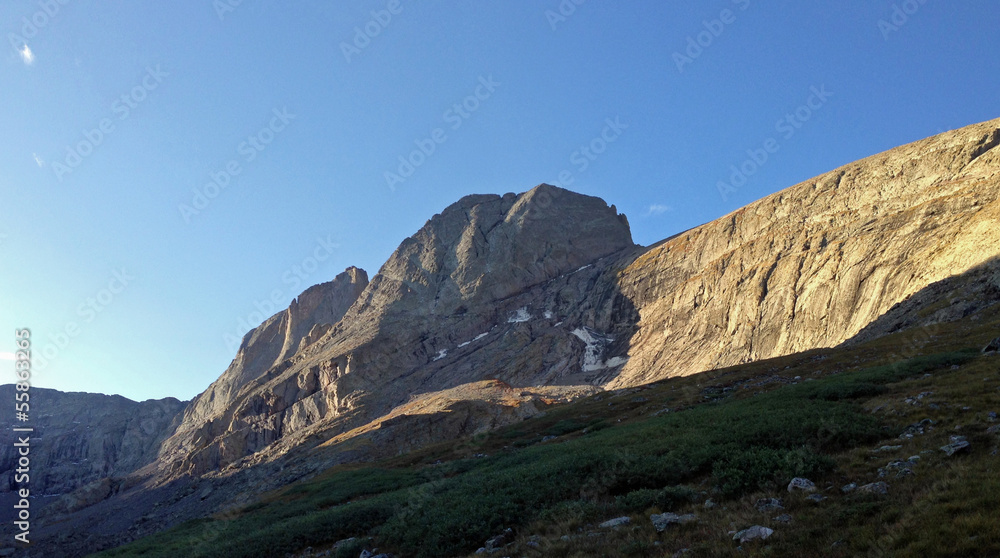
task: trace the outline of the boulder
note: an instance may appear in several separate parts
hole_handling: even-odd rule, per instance
[[[875,495],[880,496],[888,494],[888,485],[884,482],[880,481],[878,482],[870,483],[857,488],[858,493]]]
[[[627,516],[623,516],[617,518],[611,519],[599,524],[599,527],[604,528],[615,528],[630,523],[631,519]]]
[[[1000,337],[997,337],[985,346],[982,350],[983,353],[997,353],[1000,349]]]
[[[500,549],[514,541],[514,531],[510,528],[506,528],[504,532],[489,539],[485,542],[485,550],[491,553]]]
[[[796,477],[791,480],[787,488],[788,492],[792,492],[796,490],[807,492],[812,492],[816,491],[816,487],[814,483],[808,479],[799,477]]]
[[[689,514],[679,515],[672,513],[664,513],[660,514],[654,514],[650,516],[651,522],[658,532],[662,532],[670,526],[673,525],[683,525],[689,523],[696,522],[698,517],[694,514]]]
[[[970,450],[971,445],[964,436],[950,436],[950,443],[940,448],[946,455],[950,457],[960,452],[966,452]]]
[[[755,525],[746,529],[739,531],[733,536],[733,540],[737,541],[742,544],[756,540],[765,540],[771,536],[774,532],[772,529],[758,525]]]

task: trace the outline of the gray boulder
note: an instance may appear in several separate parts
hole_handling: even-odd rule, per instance
[[[772,529],[758,525],[753,526],[738,532],[734,535],[733,540],[737,541],[742,544],[756,540],[765,540],[775,533]]]
[[[797,477],[791,480],[787,488],[788,492],[792,492],[796,490],[800,490],[806,492],[814,492],[816,488],[815,484],[808,479]]]
[[[995,353],[1000,352],[1000,336],[994,339],[982,349],[982,353]]]
[[[504,532],[489,539],[485,543],[485,550],[491,553],[497,551],[513,541],[514,539],[514,531],[510,528],[506,528]]]
[[[969,451],[971,445],[964,436],[950,436],[950,443],[939,448],[950,457],[960,452]]]
[[[599,527],[604,528],[613,528],[628,524],[632,520],[627,516],[623,516],[617,518],[611,519],[599,524]]]
[[[679,515],[672,513],[664,513],[662,514],[654,514],[650,516],[651,522],[658,532],[662,532],[672,525],[683,525],[689,523],[696,522],[698,517],[694,514],[689,514]]]
[[[870,483],[857,488],[857,493],[876,495],[880,496],[888,494],[888,485],[884,482],[880,481],[878,482]]]

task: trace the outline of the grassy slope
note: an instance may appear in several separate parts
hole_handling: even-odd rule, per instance
[[[981,357],[977,350],[1000,330],[999,308],[989,308],[962,322],[898,333],[855,348],[815,351],[662,382],[552,408],[546,415],[483,436],[435,446],[375,464],[335,468],[314,479],[287,487],[240,511],[189,523],[99,555],[103,557],[248,557],[285,556],[310,546],[320,550],[346,537],[373,537],[375,546],[403,556],[459,556],[469,554],[505,527],[514,527],[518,540],[501,555],[536,556],[670,556],[682,547],[692,549],[690,556],[743,556],[727,532],[760,523],[777,531],[766,543],[749,543],[743,550],[759,556],[1000,555],[1000,521],[994,509],[1000,500],[1000,457],[995,454],[998,436],[987,434],[987,411],[1000,411],[1000,357]],[[696,512],[700,521],[657,534],[647,516],[658,511]],[[827,500],[817,504],[784,490],[788,480],[801,474],[814,480]],[[781,497],[792,522],[785,525],[754,509],[756,498]],[[889,496],[878,498],[840,492],[839,487],[849,482],[864,484],[878,480],[889,482]],[[878,478],[878,468],[918,453],[913,476]],[[973,451],[948,458],[938,450],[956,432],[968,437]],[[937,421],[933,429],[908,441],[897,438],[907,425],[925,418]],[[631,515],[630,526],[601,530],[595,524],[619,515]],[[912,405],[904,400],[923,392],[934,392]],[[872,452],[882,445],[902,445],[897,451]],[[342,555],[358,556],[357,546],[343,549]],[[720,504],[711,510],[702,505],[707,497]]]

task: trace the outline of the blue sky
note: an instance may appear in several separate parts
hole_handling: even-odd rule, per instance
[[[356,264],[373,275],[397,244],[463,194],[521,192],[545,181],[604,198],[629,216],[635,241],[645,245],[728,213],[747,203],[843,164],[935,133],[998,117],[1000,4],[984,0],[936,0],[820,2],[740,0],[615,3],[597,0],[484,3],[465,2],[210,0],[166,2],[7,1],[0,16],[0,234],[0,353],[14,351],[14,328],[32,328],[36,356],[33,386],[119,394],[135,399],[195,396],[225,369],[247,324],[284,307],[302,290]],[[14,381],[12,364],[1,381]]]

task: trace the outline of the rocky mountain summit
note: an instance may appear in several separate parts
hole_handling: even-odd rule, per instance
[[[222,403],[211,403],[212,414],[188,412],[179,433],[193,433],[160,458],[161,472],[198,474],[267,461],[303,444],[317,444],[380,418],[415,396],[494,378],[512,386],[596,386],[613,389],[843,343],[911,295],[933,283],[983,264],[998,254],[1000,131],[994,121],[939,135],[859,161],[767,197],[729,215],[646,248],[633,245],[626,218],[600,200],[544,184],[522,194],[468,196],[444,210],[398,248],[337,323],[331,322],[293,354],[287,351],[269,367],[246,368]],[[241,353],[251,350],[262,333],[250,333]],[[196,400],[192,407],[204,408],[215,387]]]
[[[218,489],[196,510],[204,514],[234,504],[245,491],[275,487],[339,463],[392,455],[434,442],[474,434],[543,413],[547,406],[601,390],[633,387],[666,378],[882,336],[895,330],[962,318],[975,303],[928,311],[935,301],[908,299],[951,277],[975,270],[977,280],[966,298],[1000,290],[995,263],[1000,251],[1000,119],[932,137],[850,164],[764,198],[726,216],[647,247],[634,245],[627,218],[603,200],[544,184],[520,194],[466,196],[437,214],[401,244],[369,282],[366,271],[350,267],[331,281],[308,289],[286,308],[246,334],[233,362],[214,383],[181,411],[180,402],[158,404],[156,421],[130,422],[116,448],[129,448],[127,457],[81,474],[75,485],[102,475],[131,474],[133,492],[165,487],[207,479]],[[101,526],[112,502],[77,513],[80,522]],[[143,429],[142,444],[125,444],[130,427]],[[157,512],[160,528],[184,517]]]
[[[352,267],[337,275],[332,281],[311,287],[294,300],[286,310],[277,313],[245,335],[236,356],[225,372],[202,393],[197,396],[185,410],[181,422],[173,436],[165,442],[160,452],[160,460],[173,463],[175,459],[186,459],[198,449],[192,448],[214,433],[223,421],[232,419],[234,402],[242,401],[241,392],[248,386],[269,372],[281,367],[283,363],[326,332],[339,321],[368,285],[368,276],[364,270]],[[232,447],[234,437],[229,437],[230,445],[215,447],[224,456],[227,452],[240,451]],[[218,464],[218,456],[208,456],[203,453],[197,458],[208,461],[211,467]]]
[[[518,387],[551,384],[581,371],[580,357],[588,350],[578,337],[553,327],[570,315],[575,323],[585,321],[578,313],[603,303],[593,290],[594,264],[605,257],[635,249],[626,218],[601,200],[542,185],[521,195],[469,195],[433,217],[415,235],[404,240],[369,284],[363,271],[350,269],[325,287],[341,314],[304,312],[298,335],[284,334],[287,313],[278,314],[247,335],[235,361],[216,383],[192,402],[177,433],[165,444],[158,463],[163,478],[216,471],[228,466],[243,467],[307,443],[318,443],[381,417],[416,396],[493,378]],[[600,309],[602,330],[629,319],[613,319],[611,308]]]

